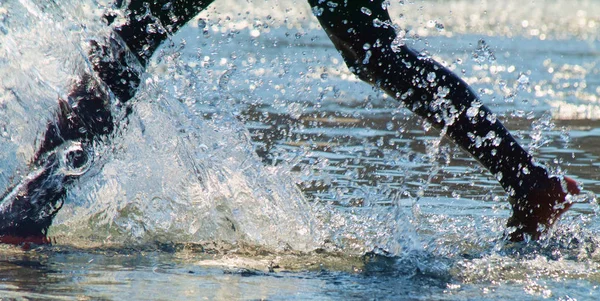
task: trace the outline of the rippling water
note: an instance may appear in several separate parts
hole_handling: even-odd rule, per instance
[[[595,196],[599,191],[600,122],[598,34],[600,6],[598,1],[391,1],[392,13],[412,47],[443,62],[466,79],[528,149],[555,172],[575,177],[587,192],[542,241],[525,245],[507,243],[503,238],[509,208],[504,192],[491,175],[432,128],[380,92],[354,78],[303,3],[226,0],[203,13],[156,55],[134,105],[134,113],[113,141],[98,147],[97,163],[72,189],[50,232],[56,243],[27,251],[11,246],[0,247],[0,297],[23,299],[321,299],[504,300],[509,299],[594,300],[600,284],[600,265],[598,207]],[[26,166],[56,105],[56,95],[67,93],[72,74],[85,67],[80,43],[94,36],[95,6],[66,1],[52,7],[25,0],[0,2],[0,150],[0,187],[4,188],[26,173]],[[88,24],[85,32],[78,24]]]

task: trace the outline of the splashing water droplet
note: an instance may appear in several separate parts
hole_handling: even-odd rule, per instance
[[[436,76],[435,72],[429,72],[427,76],[427,81],[431,83],[432,83],[436,80]]]
[[[479,107],[475,106],[470,106],[466,113],[467,117],[472,118],[473,118],[478,115],[479,111]]]
[[[372,54],[370,50],[368,51],[367,51],[364,59],[362,63],[366,65],[367,64],[369,63],[370,59]]]
[[[391,122],[387,122],[386,125],[386,129],[390,131],[394,129],[394,123],[390,121]]]
[[[435,96],[437,98],[444,98],[450,93],[450,89],[448,87],[440,86],[439,86],[437,90],[437,92]]]
[[[260,36],[261,34],[259,30],[257,29],[252,29],[250,32],[251,37],[256,38]]]
[[[443,29],[445,28],[443,24],[437,21],[435,21],[435,28],[439,31],[445,30]]]
[[[386,25],[385,22],[381,21],[379,18],[375,18],[374,20],[373,18],[373,27],[378,28]]]
[[[382,9],[387,10],[390,5],[390,1],[388,0],[384,0],[381,5]]]
[[[153,23],[146,25],[146,32],[150,34],[156,33],[158,31],[157,29],[157,25]]]
[[[324,10],[323,8],[315,6],[315,7],[312,8],[312,11],[314,15],[318,17],[322,15]]]
[[[521,73],[518,78],[517,81],[518,84],[517,89],[520,91],[526,90],[528,88],[530,81],[529,77],[526,74],[522,73]]]
[[[362,13],[368,16],[371,16],[372,15],[372,11],[368,8],[366,7],[362,7],[361,10]]]
[[[401,48],[405,45],[404,41],[405,33],[406,35],[405,31],[401,30],[397,33],[397,35],[392,42],[390,47],[392,51],[397,53],[401,52]]]
[[[472,57],[475,62],[481,65],[482,64],[486,62],[492,62],[496,60],[494,53],[483,39],[478,40],[478,45],[476,49],[472,54]]]

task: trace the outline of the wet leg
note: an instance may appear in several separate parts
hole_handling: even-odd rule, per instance
[[[89,58],[94,73],[81,75],[66,99],[60,99],[56,119],[49,122],[40,146],[30,164],[30,173],[7,191],[0,198],[0,242],[15,244],[21,242],[48,242],[46,234],[54,216],[62,206],[62,201],[71,185],[83,174],[91,163],[94,141],[109,140],[115,129],[116,121],[113,114],[118,106],[125,115],[130,111],[128,101],[135,95],[147,62],[159,45],[213,1],[185,0],[174,0],[130,1],[125,8],[123,0],[117,0],[113,8],[104,15],[104,22],[113,29],[111,34],[103,40],[90,41]],[[124,18],[117,18],[116,11],[120,11]]]
[[[398,40],[383,0],[347,1],[342,0],[332,1],[309,0],[315,14],[335,46],[341,54],[350,70],[363,80],[382,89],[417,114],[432,124],[487,168],[498,180],[510,197],[513,213],[507,225],[517,229],[510,235],[513,241],[523,240],[525,234],[535,239],[563,213],[570,207],[566,193],[577,194],[580,190],[572,179],[564,177],[565,189],[559,178],[550,176],[546,169],[536,164],[533,159],[517,142],[491,111],[479,101],[478,97],[465,82],[445,67],[430,58],[421,58],[411,49]]]

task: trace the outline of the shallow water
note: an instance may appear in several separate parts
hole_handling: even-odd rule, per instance
[[[600,284],[600,265],[598,208],[595,197],[599,192],[600,124],[598,34],[600,4],[596,1],[507,1],[502,5],[485,1],[421,1],[392,4],[392,15],[407,32],[407,41],[461,74],[522,142],[557,174],[569,174],[581,183],[586,193],[544,239],[533,244],[509,244],[503,238],[509,208],[498,182],[474,161],[409,112],[352,76],[307,9],[281,0],[277,8],[263,1],[252,6],[233,0],[200,16],[155,57],[126,128],[111,142],[98,148],[98,164],[74,186],[51,231],[56,243],[26,251],[9,245],[0,247],[0,297],[19,299],[220,299],[264,299],[537,300],[595,300]],[[66,93],[69,74],[82,67],[78,44],[87,35],[71,27],[75,21],[93,23],[93,9],[36,11],[35,1],[5,1],[0,8],[3,29],[0,78],[1,130],[0,184],[4,187],[26,172],[26,163],[34,151],[35,141],[54,108],[56,94]],[[9,43],[34,36],[48,37],[26,45]],[[23,21],[7,12],[21,8],[30,21]],[[60,44],[48,38],[58,31],[68,43]],[[35,26],[42,19],[56,26]],[[29,50],[41,53],[38,62]]]

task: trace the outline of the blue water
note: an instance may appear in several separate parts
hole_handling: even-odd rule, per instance
[[[527,148],[557,174],[568,174],[581,183],[586,193],[540,243],[512,244],[503,239],[510,206],[495,179],[468,156],[391,99],[353,77],[325,35],[318,28],[307,7],[282,1],[280,5],[229,0],[205,13],[178,34],[155,57],[137,97],[129,124],[110,144],[98,146],[96,166],[76,183],[49,233],[56,243],[27,250],[11,246],[0,246],[0,298],[14,299],[171,300],[207,299],[214,300],[363,299],[420,300],[596,300],[600,283],[600,265],[598,207],[595,196],[599,193],[600,124],[598,15],[600,4],[596,1],[548,1],[491,3],[465,0],[392,3],[392,16],[406,32],[406,42],[448,66],[467,80]],[[73,11],[80,3],[63,1],[53,9],[41,10],[35,1],[0,1],[0,116],[0,186],[5,187],[26,172],[26,165],[61,93],[66,93],[71,76],[84,68],[80,43],[94,33],[94,5]],[[88,25],[86,32],[78,30],[80,22]]]

